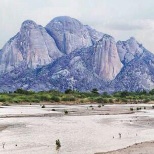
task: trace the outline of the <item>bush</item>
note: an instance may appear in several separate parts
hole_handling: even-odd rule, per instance
[[[64,113],[65,115],[69,113],[68,112],[67,110],[64,110]]]
[[[103,103],[104,101],[102,100],[105,100],[101,97],[99,97],[94,100],[98,103]]]
[[[64,97],[63,96],[62,101],[75,101],[76,100],[75,97],[71,96],[70,97],[66,96],[68,97]]]
[[[135,109],[131,108],[130,107],[130,111],[133,111]]]
[[[23,100],[18,97],[15,98],[14,99],[13,97],[12,102],[17,103],[23,102]]]
[[[142,102],[146,103],[150,102],[150,99],[146,99]]]
[[[60,98],[56,96],[52,96],[51,99],[52,101],[56,102],[60,102]]]
[[[101,105],[98,105],[98,108],[101,108]]]
[[[84,103],[84,100],[80,100],[80,103]]]
[[[41,101],[50,101],[51,98],[50,95],[46,94],[47,95],[40,95],[39,98]]]
[[[5,102],[1,104],[3,105],[1,106],[11,106],[7,103]]]
[[[1,97],[0,95],[0,102],[9,102],[10,101],[10,97],[6,95],[2,95]]]
[[[136,111],[137,110],[141,110],[141,107],[137,107]]]
[[[114,103],[113,99],[109,99],[109,103]]]
[[[45,108],[45,105],[42,105],[42,108]]]
[[[127,101],[128,103],[128,100],[124,98],[122,98],[121,101],[126,103]]]
[[[21,89],[16,89],[18,90],[14,91],[14,93],[23,94],[34,94],[36,92],[30,91],[29,91]]]
[[[103,103],[109,103],[109,100],[106,98],[104,98],[103,101]]]
[[[57,148],[60,148],[61,146],[60,140],[58,140],[60,139],[56,140],[56,144]]]
[[[95,94],[99,94],[98,90],[99,89],[95,88],[93,89],[92,89],[91,93]]]
[[[65,94],[69,94],[73,92],[71,89],[67,89],[65,92]]]

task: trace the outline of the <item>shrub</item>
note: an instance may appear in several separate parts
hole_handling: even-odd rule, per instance
[[[1,104],[3,105],[1,106],[9,106],[9,104],[5,102]]]
[[[142,102],[146,103],[150,102],[150,99],[146,99]]]
[[[42,105],[42,108],[45,108],[45,105]]]
[[[101,105],[98,105],[98,108],[101,108]]]
[[[104,98],[103,101],[103,103],[109,103],[109,100],[106,98]]]
[[[68,112],[67,110],[64,110],[64,113],[65,115],[69,113]]]
[[[124,98],[122,98],[121,101],[124,102],[128,102],[128,100]]]
[[[65,92],[65,94],[69,94],[73,92],[71,89],[67,89]]]
[[[9,97],[5,96],[1,96],[0,98],[0,102],[5,102],[9,101]]]
[[[94,100],[98,103],[103,103],[104,101],[102,100],[105,100],[101,97],[98,97]]]
[[[30,91],[29,91],[21,89],[16,89],[18,90],[14,91],[14,93],[23,94],[34,94],[36,92]]]
[[[141,110],[141,107],[137,107],[136,111],[137,110]]]
[[[51,98],[50,95],[46,94],[48,95],[40,95],[39,98],[41,101],[50,101]]]
[[[98,90],[99,89],[95,88],[93,89],[92,89],[91,93],[95,94],[99,94]]]
[[[80,100],[80,103],[84,103],[84,100]]]
[[[60,98],[56,96],[52,96],[51,99],[52,101],[56,102],[60,102]]]
[[[60,148],[61,146],[60,140],[58,140],[60,139],[56,140],[56,144],[57,148]]]
[[[75,101],[76,100],[75,97],[71,96],[69,97],[68,95],[67,97],[63,97],[62,100],[63,101]]]
[[[133,111],[135,109],[131,108],[130,107],[130,111]]]
[[[114,103],[113,99],[109,99],[109,103]]]
[[[41,101],[38,99],[30,99],[29,102],[33,102],[38,103]]]

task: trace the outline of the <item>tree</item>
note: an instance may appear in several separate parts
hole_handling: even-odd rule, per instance
[[[73,92],[72,91],[71,89],[67,89],[65,92],[65,94],[69,94]]]
[[[91,92],[95,94],[99,94],[98,90],[99,89],[95,88],[94,89],[93,88]]]
[[[149,93],[149,94],[154,95],[154,89],[152,89]]]

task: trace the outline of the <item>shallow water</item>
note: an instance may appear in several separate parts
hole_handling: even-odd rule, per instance
[[[154,110],[146,110],[146,112],[139,112],[134,114],[114,115],[102,115],[80,116],[68,116],[40,117],[4,118],[0,118],[0,125],[9,124],[10,126],[6,129],[0,132],[0,154],[93,154],[96,152],[103,152],[117,149],[125,147],[132,144],[145,141],[154,140],[154,131],[153,126],[149,125],[141,126],[145,124],[139,125],[134,125],[136,117],[144,119],[148,117],[149,119],[154,117]],[[49,113],[48,109],[42,109],[37,106],[16,106],[12,107],[0,108],[0,114],[17,114],[21,113],[28,114]],[[60,139],[62,145],[59,151],[56,150],[55,145],[55,140]],[[84,106],[67,106],[67,108],[81,108]],[[5,149],[2,148],[3,141],[5,144]],[[123,137],[119,138],[119,133],[121,133]],[[66,108],[66,106],[57,106],[62,108]],[[57,107],[56,105],[51,107]]]

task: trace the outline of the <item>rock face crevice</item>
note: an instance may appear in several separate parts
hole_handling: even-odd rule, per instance
[[[112,36],[99,32],[87,25],[82,24],[81,22],[73,18],[65,16],[57,17],[50,21],[45,28],[31,20],[27,20],[22,23],[20,30],[17,34],[8,41],[0,51],[0,91],[13,91],[19,88],[38,91],[56,89],[62,91],[70,88],[71,89],[85,91],[89,91],[94,88],[104,91],[111,92],[125,90],[131,91],[142,90],[149,90],[154,88],[154,55],[146,49],[132,37],[126,41],[120,41],[116,42]]]

